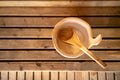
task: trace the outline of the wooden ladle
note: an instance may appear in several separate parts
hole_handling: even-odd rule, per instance
[[[67,43],[77,47],[79,48],[90,57],[95,61],[103,68],[107,67],[106,66],[106,65],[100,58],[95,55],[84,46],[80,41],[75,31],[74,32],[72,28],[63,28],[59,31],[58,35],[59,39]]]

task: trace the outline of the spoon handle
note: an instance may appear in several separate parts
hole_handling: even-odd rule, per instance
[[[107,67],[106,66],[106,65],[100,58],[95,55],[85,47],[81,44],[80,43],[75,45],[77,46],[85,53],[95,61],[103,68]]]

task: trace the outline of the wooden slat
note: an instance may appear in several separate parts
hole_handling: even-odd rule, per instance
[[[114,77],[113,72],[106,72],[106,74],[107,80],[114,80]]]
[[[90,77],[87,71],[82,71],[84,72],[80,71],[74,71],[75,73],[75,80],[89,80],[89,76]]]
[[[16,71],[10,71],[9,74],[9,80],[16,80]]]
[[[0,51],[0,60],[91,60],[90,56],[89,58],[86,54],[84,54],[78,58],[73,59],[65,58],[57,53],[56,51],[41,51],[43,50],[39,51],[35,50],[37,51]],[[120,51],[114,51],[108,50],[110,51],[103,50],[105,51],[101,51],[97,50],[99,51],[92,51],[92,52],[103,60],[111,60],[109,61],[114,60],[119,61],[120,57]]]
[[[1,80],[8,80],[8,71],[1,71]]]
[[[41,78],[42,77],[41,79],[44,80],[49,80],[50,76],[49,78],[49,71],[43,71],[42,74]],[[33,65],[33,67],[34,67],[34,66]]]
[[[120,69],[120,63],[118,62],[105,62],[107,63],[107,67],[106,69],[102,69],[97,63],[93,62],[18,62],[20,63],[16,62],[1,62],[0,65],[0,70],[20,70],[22,66],[22,70],[79,70],[83,71],[81,70],[86,71],[90,70],[97,71],[119,71]],[[43,74],[42,79],[44,76],[44,80],[49,80],[49,74],[50,73],[46,74],[47,73]]]
[[[82,71],[82,80],[89,80],[89,76],[90,78],[89,73],[88,71],[84,71],[83,73]]]
[[[53,45],[51,40],[0,40],[0,49],[54,49]],[[120,47],[120,43],[119,45],[120,41],[120,40],[104,40],[97,46],[95,46],[90,49],[119,49]]]
[[[115,72],[115,80],[120,80],[120,72],[118,71],[119,72]]]
[[[60,71],[59,74],[59,80],[67,80],[66,76],[67,78],[66,73],[65,71]]]
[[[67,80],[74,80],[74,72],[72,71],[68,71],[67,74]]]
[[[97,76],[98,78],[97,73],[97,72],[90,72],[90,80],[97,80]]]
[[[80,0],[0,0],[3,1],[78,1]],[[101,1],[99,0],[85,0],[88,1]],[[112,0],[101,0],[104,1],[114,1]],[[120,1],[118,0],[113,0],[116,1]],[[82,0],[81,1],[85,1],[83,0]]]
[[[99,7],[100,7],[103,6],[101,7],[110,6],[108,7],[113,6],[120,6],[120,1],[49,1],[51,2],[47,1],[42,2],[44,1],[0,1],[0,7],[59,7],[57,6],[62,7],[74,7],[85,6],[96,7],[94,6]],[[105,3],[107,4],[104,4]]]
[[[86,80],[84,79],[83,78],[82,75],[83,77],[82,72],[76,71],[75,71],[75,80]]]
[[[89,78],[93,80],[96,80],[96,79],[93,79],[93,76],[92,77],[91,76],[88,78],[88,73],[90,73],[91,74],[92,73],[92,75],[94,75],[93,73],[95,73],[95,72],[92,72],[92,71],[86,72],[86,71],[72,71],[73,73],[75,73],[78,75],[77,77],[76,76],[74,80],[89,80]],[[119,71],[111,71],[111,72],[107,72],[109,74],[109,73],[115,73],[115,79],[112,79],[110,78],[111,76],[108,77],[108,76],[106,76],[106,79],[104,78],[104,75],[103,76],[100,76],[98,75],[98,77],[101,77],[101,79],[99,78],[97,80],[106,80],[107,78],[109,78],[108,80],[119,80],[119,74],[120,72]],[[36,74],[35,75],[38,75],[40,71],[34,71],[34,74],[36,72]],[[14,74],[15,71],[8,71],[9,73]],[[99,71],[97,72],[98,74],[102,74],[103,73],[104,74],[105,72],[99,72]],[[66,79],[63,79],[63,77],[60,77],[59,80],[62,80],[63,79],[63,80],[66,80]],[[21,78],[21,79],[17,77],[17,80],[19,80],[20,79],[20,80],[25,80]],[[16,71],[18,73],[19,72],[19,73],[22,73],[23,71]],[[1,73],[7,72],[6,71],[1,71]],[[10,78],[9,79],[3,79],[3,78],[1,80],[9,80]],[[50,71],[52,74],[54,71]],[[87,74],[86,76],[85,75],[83,76],[83,74]],[[63,74],[62,75],[64,75],[64,72],[62,71]],[[58,72],[61,72],[61,71],[58,71]],[[44,71],[42,71],[43,73]],[[8,77],[6,76],[6,78]],[[39,78],[38,80],[40,80]],[[24,71],[27,72],[27,71]],[[69,71],[67,72],[68,73]],[[78,77],[80,77],[78,78]],[[116,77],[118,77],[116,78]],[[33,70],[32,70],[33,71]],[[83,76],[83,77],[82,77]],[[85,78],[86,78],[86,79]],[[88,79],[87,78],[88,78]]]
[[[120,8],[118,7],[96,7],[98,8],[94,7],[75,7],[71,8],[70,6],[70,8],[62,7],[63,8],[59,7],[53,7],[51,8],[52,7],[47,7],[43,8],[39,7],[34,8],[32,7],[26,7],[28,8],[24,7],[23,8],[17,7],[18,8],[14,7],[13,8],[9,7],[5,8],[7,7],[1,7],[0,10],[0,16],[119,16]]]
[[[98,80],[106,80],[105,72],[98,72]]]
[[[54,73],[52,70],[51,75],[51,79],[49,80],[58,80],[58,71],[54,71]]]
[[[31,29],[25,28],[0,28],[0,38],[51,38],[52,37],[52,33],[53,29],[45,28],[47,29],[41,28],[29,28]],[[120,36],[120,34],[117,33],[120,32],[120,28],[92,28],[92,32],[94,37],[95,37],[99,34],[103,35],[101,36],[105,38],[105,37],[112,38],[119,38]]]
[[[0,0],[3,1],[78,1],[80,0]],[[85,0],[88,1],[101,1],[99,0]],[[114,1],[112,0],[101,0],[104,1]],[[118,0],[113,0],[116,1],[120,1]],[[81,1],[85,1],[83,0],[82,0]]]
[[[3,27],[51,27],[56,26],[54,25],[65,17],[0,17],[0,26]],[[98,26],[102,27],[107,26],[109,27],[110,26],[119,27],[120,24],[119,20],[120,22],[120,18],[118,17],[78,17],[81,18],[88,22],[90,25],[100,27]]]
[[[33,80],[33,72],[31,71],[26,71],[26,80]]]
[[[34,71],[34,80],[41,80],[41,71]]]
[[[24,73],[26,72],[22,71],[18,71],[17,74],[17,80],[24,80],[25,78],[24,77]]]
[[[90,78],[89,73],[90,72],[85,71],[74,71],[75,75],[75,80],[89,80],[89,76]]]

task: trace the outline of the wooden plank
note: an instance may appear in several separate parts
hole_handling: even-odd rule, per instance
[[[67,74],[67,80],[74,80],[74,72],[72,71],[68,71]]]
[[[89,76],[90,72],[89,70],[89,72],[87,71],[75,71],[75,80],[90,80],[90,74]]]
[[[72,7],[68,8],[64,7],[60,8],[62,7],[51,7],[53,8],[49,7],[43,7],[45,8],[37,7],[36,8],[30,7],[25,8],[27,7],[20,7],[22,8],[18,7],[12,7],[14,8],[9,7],[5,8],[7,7],[1,7],[0,10],[0,16],[57,16],[55,17],[60,16],[119,16],[120,14],[119,15],[120,8],[118,7]]]
[[[26,80],[33,80],[33,71],[26,71]]]
[[[106,76],[107,80],[114,80],[114,77],[113,72],[106,72]]]
[[[119,72],[115,72],[115,80],[120,80],[120,72],[118,71]]]
[[[87,70],[96,71],[119,71],[120,69],[120,63],[118,62],[107,62],[106,61],[107,65],[106,69],[101,68],[97,63],[93,62],[52,62],[48,61],[50,62],[1,62],[0,65],[0,70],[21,70],[22,67],[22,70],[74,70],[89,71]],[[42,80],[44,79],[45,80],[49,80],[49,72],[47,73],[42,74]]]
[[[1,71],[1,80],[8,80],[8,71]]]
[[[41,78],[42,76],[42,80],[49,80],[49,71],[43,71],[42,74]]]
[[[89,80],[89,76],[90,78],[89,73],[88,71],[84,71],[83,73],[82,71],[82,80]]]
[[[84,54],[78,58],[74,58],[72,59],[66,58],[60,55],[54,50],[52,51],[53,50],[49,51],[44,50],[46,51],[39,50],[37,51],[38,50],[34,51],[23,51],[25,50],[21,51],[11,51],[7,50],[9,51],[5,50],[7,51],[0,51],[0,61],[5,60],[22,60],[20,61],[25,60],[79,60],[77,61],[84,60],[91,60],[90,56],[89,58],[86,54]],[[103,60],[109,60],[109,61],[113,60],[114,62],[114,60],[119,61],[120,57],[120,51],[114,51],[108,50],[110,51],[103,50],[105,51],[98,51],[100,50],[96,51],[92,50],[92,52]]]
[[[66,76],[67,78],[67,76],[65,71],[59,71],[59,80],[67,80]]]
[[[75,80],[84,80],[86,79],[83,79],[82,74],[84,72],[76,71],[75,72]]]
[[[43,0],[46,1],[78,1],[80,0]],[[24,1],[22,0],[0,0],[3,1]],[[44,1],[42,0],[23,0],[26,1]],[[101,1],[99,0],[85,0],[88,1]],[[104,1],[114,1],[112,0],[101,0]],[[116,1],[120,1],[118,0],[113,0]],[[83,0],[82,0],[81,1],[85,1]]]
[[[97,80],[98,75],[97,74],[99,73],[95,72],[90,72],[90,80]]]
[[[9,80],[16,80],[16,71],[9,71]]]
[[[0,40],[0,49],[54,49],[53,45],[51,40],[21,40],[17,39],[19,40]],[[97,46],[95,46],[90,49],[119,49],[120,47],[120,43],[119,45],[120,41],[120,40],[104,40]]]
[[[46,28],[29,28],[31,29],[27,28],[0,28],[0,38],[51,38],[52,37],[52,33],[53,29],[51,28],[52,29]],[[92,28],[93,36],[95,37],[99,34],[101,34],[105,39],[105,37],[112,38],[119,38],[120,36],[120,34],[117,34],[120,32],[120,28]]]
[[[0,17],[0,26],[3,27],[52,27],[58,22],[64,18],[65,17]],[[92,26],[102,27],[106,26],[108,27],[110,26],[119,27],[120,23],[119,20],[120,22],[120,18],[118,17],[78,17],[84,20],[90,24]]]
[[[115,6],[120,6],[120,1],[49,1],[51,2],[47,1],[0,1],[0,7],[59,7],[57,6],[62,7],[78,7],[82,6],[83,7],[84,6],[89,7],[87,6],[92,7],[102,7],[109,6],[109,7],[113,6],[117,7]],[[107,4],[104,4],[105,3]]]
[[[105,72],[98,72],[98,80],[106,80]]]
[[[51,79],[49,80],[58,80],[58,71],[52,71],[51,74]]]
[[[25,78],[24,73],[26,72],[22,71],[17,71],[17,80],[24,80]]]
[[[41,80],[41,71],[34,71],[34,80]]]

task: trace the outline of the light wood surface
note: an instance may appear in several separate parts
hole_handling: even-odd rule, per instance
[[[103,76],[99,76],[99,74],[103,73],[107,73],[105,74],[108,75],[110,74],[115,76],[112,76],[116,78],[111,78],[111,76],[106,76],[106,79],[102,78],[104,79],[101,80],[119,80],[120,78],[119,79],[120,73],[119,75],[120,72],[114,72],[116,71],[108,72],[92,72],[94,71],[90,72],[92,71],[87,72],[81,71],[68,71],[65,73],[71,75],[70,77],[69,76],[65,75],[65,78],[63,79],[63,77],[59,77],[59,80],[65,80],[69,80],[67,79],[71,80],[71,79],[70,78],[71,77],[74,77],[72,80],[97,80],[100,79],[99,77],[103,78],[102,77]],[[25,78],[29,77],[31,76],[27,76],[27,77],[25,75],[20,77],[18,78],[18,76],[13,76],[16,75],[17,75],[18,72],[20,73],[18,74],[25,74],[25,73],[29,74],[34,74],[34,75],[34,80],[42,80],[40,79],[44,80],[45,78],[42,77],[39,77],[35,78],[36,75],[42,72],[43,74],[44,72],[44,77],[46,77],[46,78],[46,80],[55,80],[50,78],[53,76],[50,74],[55,73],[56,74],[60,73],[64,75],[64,72],[62,71],[51,71],[48,73],[47,74],[46,71],[8,71],[7,74],[8,72],[11,73],[15,73],[17,74],[8,74],[12,76],[12,78],[16,80],[17,77],[17,80],[19,80],[19,79],[22,80],[28,80],[26,79]],[[9,76],[1,75],[2,79],[1,77],[1,80],[9,80],[11,79],[7,77]],[[0,73],[4,73],[3,74],[7,72],[5,71],[4,71],[0,72]],[[35,74],[33,73],[37,72],[37,74]],[[72,74],[77,74],[75,75]],[[23,78],[21,77],[24,77],[24,79]],[[45,76],[45,72],[46,74]],[[30,75],[32,76],[33,76],[33,75]]]
[[[43,71],[34,71],[33,75],[34,73],[34,80],[41,80],[41,72]]]
[[[95,7],[95,6],[98,7],[104,7],[109,6],[107,7],[116,6],[120,6],[120,1],[49,1],[51,2],[47,1],[0,1],[0,7],[59,7],[57,6],[62,7],[80,7],[80,6]],[[104,4],[105,3],[107,4]]]
[[[98,78],[98,80],[106,80],[106,75],[105,74],[107,73],[103,72],[98,72],[97,76]]]
[[[24,71],[18,71],[16,72],[17,76],[16,75],[17,79],[18,80],[24,80],[25,78],[24,79],[25,74]]]
[[[98,75],[97,74],[99,73],[95,72],[90,72],[90,80],[97,80]]]
[[[9,80],[16,80],[16,72],[10,71],[9,74],[9,78],[8,76]]]
[[[115,80],[119,80],[120,78],[120,72],[115,72],[114,76],[115,74]]]
[[[59,74],[59,80],[66,80],[67,78],[66,79],[67,75],[67,72],[65,71],[60,71]]]
[[[114,80],[114,76],[113,72],[106,72],[107,80]]]

